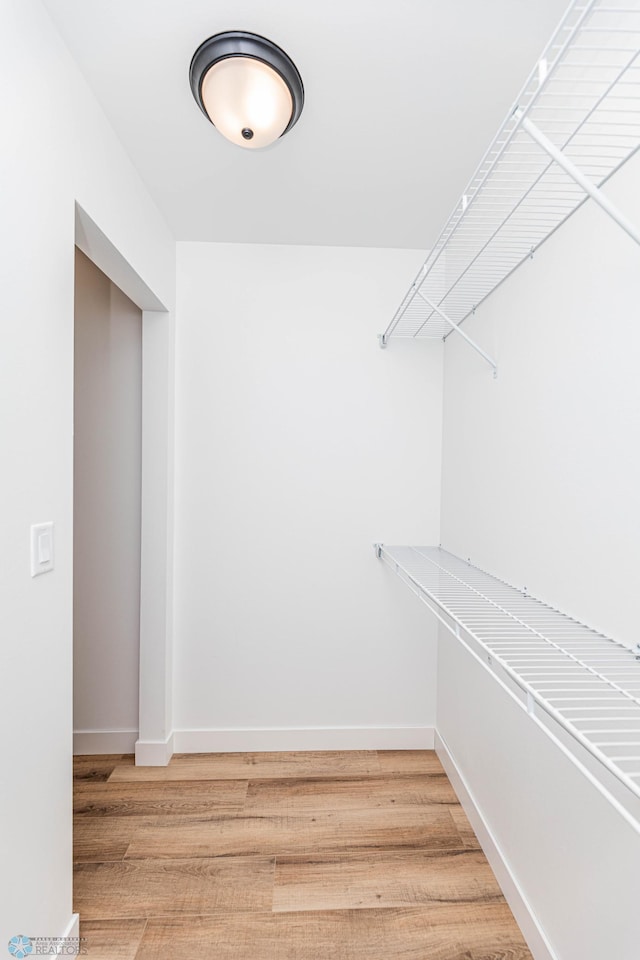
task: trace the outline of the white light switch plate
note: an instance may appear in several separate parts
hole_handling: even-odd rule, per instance
[[[54,525],[52,521],[31,526],[31,576],[33,577],[54,570]]]

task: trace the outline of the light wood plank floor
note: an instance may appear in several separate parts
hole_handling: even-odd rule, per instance
[[[168,768],[135,768],[131,757],[80,757],[75,760],[74,842],[75,852],[75,904],[90,960],[173,960],[176,956],[212,960],[532,960],[527,947],[435,753],[426,751],[223,754],[174,757]]]

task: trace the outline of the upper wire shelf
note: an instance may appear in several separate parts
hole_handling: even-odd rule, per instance
[[[578,0],[572,3],[447,222],[381,339],[383,347],[389,338],[447,337],[457,327],[591,195],[640,243],[640,234],[598,190],[640,146],[640,0],[628,0],[616,6],[609,0]],[[494,368],[493,360],[479,350]]]
[[[521,694],[520,704],[539,721],[546,716],[556,722],[637,799],[640,799],[640,662],[632,650],[438,547],[389,546],[376,543],[377,556],[389,564],[459,640],[469,637],[484,664],[503,685],[506,679]],[[550,730],[540,723],[547,734]]]

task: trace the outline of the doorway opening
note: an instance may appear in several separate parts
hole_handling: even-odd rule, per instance
[[[98,690],[84,697],[81,690],[76,691],[76,731],[88,734],[76,737],[76,752],[92,753],[129,752],[134,744],[136,765],[167,765],[173,752],[172,699],[173,459],[173,393],[174,319],[172,313],[83,207],[75,203],[75,257],[81,259],[83,272],[97,267],[103,298],[119,308],[127,318],[128,329],[111,329],[122,349],[126,342],[128,354],[117,361],[118,350],[103,342],[100,349],[115,365],[101,389],[111,393],[117,414],[107,430],[103,421],[102,436],[89,438],[96,456],[90,459],[96,485],[104,487],[111,467],[95,468],[111,433],[128,436],[129,454],[118,453],[115,459],[129,457],[126,475],[129,492],[120,505],[111,498],[110,515],[100,517],[101,526],[94,531],[95,500],[76,518],[82,523],[78,535],[94,558],[94,583],[107,593],[100,561],[103,540],[115,536],[108,522],[119,523],[124,509],[131,529],[120,535],[129,541],[127,596],[127,635],[134,638],[126,648],[125,664],[116,663],[118,650],[109,652],[103,648],[115,641],[103,631],[102,652],[110,667],[100,683],[109,679],[109,717],[104,716],[106,697]],[[93,404],[103,400],[94,382],[86,392]],[[80,724],[94,723],[97,716],[109,729],[93,730]],[[126,391],[120,380],[118,362],[129,379]],[[135,410],[134,424],[123,417],[123,409]],[[139,623],[136,667],[134,652],[136,618]],[[137,717],[134,704],[137,686]],[[127,393],[129,408],[123,401]],[[115,613],[106,605],[110,617]],[[136,369],[132,379],[131,363]]]
[[[138,736],[139,710],[142,424],[142,311],[77,247],[75,253],[74,405],[74,753],[133,753]]]

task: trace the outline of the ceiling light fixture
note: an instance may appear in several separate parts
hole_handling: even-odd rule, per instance
[[[293,127],[300,115],[304,101],[304,90],[301,77],[295,65],[283,50],[264,37],[240,31],[229,31],[211,36],[196,51],[190,65],[190,84],[195,99],[203,113],[228,140],[242,147],[257,148],[269,145]]]

